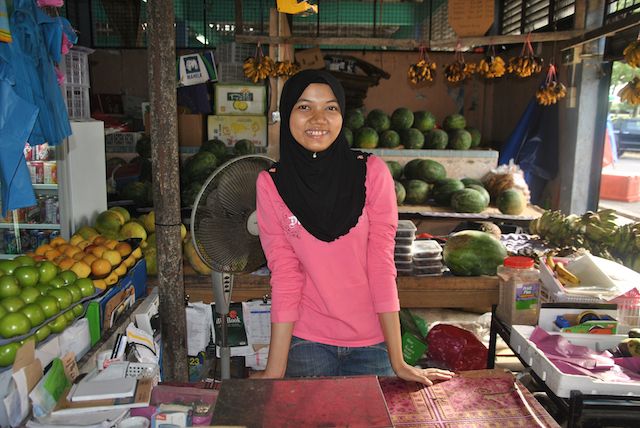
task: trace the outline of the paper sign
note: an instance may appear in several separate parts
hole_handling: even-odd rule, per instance
[[[458,37],[466,37],[481,36],[485,35],[492,25],[494,20],[494,0],[449,0],[448,5],[448,18],[449,24],[453,29]]]

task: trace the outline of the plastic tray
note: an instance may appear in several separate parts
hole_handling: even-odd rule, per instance
[[[407,262],[400,261],[396,260],[395,263],[396,269],[412,271],[413,269],[413,264],[411,261]]]
[[[414,223],[410,220],[398,220],[398,227],[396,237],[409,238],[415,238],[415,234],[417,229]]]
[[[442,274],[443,270],[443,265],[438,266],[424,267],[420,267],[414,266],[414,273],[417,275],[438,275]]]
[[[411,254],[402,254],[394,253],[394,259],[396,262],[400,262],[412,264],[413,258]]]
[[[396,237],[395,239],[396,245],[405,246],[409,246],[413,245],[414,239],[414,237]]]
[[[413,258],[413,262],[416,267],[425,267],[442,266],[442,256],[440,256],[432,258],[415,258],[415,255]]]
[[[407,254],[411,255],[412,253],[412,246],[402,246],[396,245],[394,250],[394,254]]]
[[[413,244],[413,251],[414,257],[419,258],[431,258],[435,257],[440,256],[442,252],[442,248],[439,243],[434,240],[416,240]]]

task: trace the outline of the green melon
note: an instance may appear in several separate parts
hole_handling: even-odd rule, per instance
[[[519,215],[523,212],[526,207],[526,199],[524,195],[520,190],[513,188],[504,191],[500,193],[496,201],[496,205],[500,211],[502,213],[510,215]]]
[[[342,130],[349,147],[352,147],[353,145],[353,139],[354,141],[353,132],[348,128],[346,127]]]
[[[451,178],[446,178],[439,181],[435,184],[432,194],[433,198],[437,204],[444,206],[449,206],[452,194],[456,192],[465,188],[464,184],[460,180]]]
[[[453,275],[466,276],[495,275],[497,271],[497,267],[501,265],[507,256],[507,251],[500,241],[490,234],[485,232],[469,230],[464,230],[449,237],[443,251],[443,256],[444,262]]]
[[[406,191],[403,185],[403,184],[398,181],[394,181],[396,197],[397,205],[402,205],[404,202],[406,198]]]
[[[400,144],[400,136],[396,131],[392,130],[386,130],[380,135],[378,147],[383,148],[397,148]]]
[[[408,180],[402,183],[404,187],[406,192],[406,196],[404,202],[408,204],[419,205],[423,204],[427,201],[428,197],[429,189],[429,185],[425,182],[421,180],[414,179]]]
[[[414,115],[412,111],[407,108],[401,107],[393,111],[391,118],[391,128],[395,130],[402,130],[411,128],[414,122]]]
[[[377,147],[379,141],[379,137],[377,132],[373,128],[367,127],[362,127],[356,131],[354,142],[356,147],[372,149]]]
[[[379,109],[373,109],[367,116],[365,122],[366,126],[375,129],[379,134],[386,130],[389,129],[391,124],[389,116],[383,111]]]
[[[470,178],[464,177],[466,178],[462,178],[461,180],[465,185],[467,187],[472,184],[478,185],[484,187],[481,181],[476,179]]]
[[[479,213],[486,209],[488,205],[483,195],[476,190],[469,188],[465,188],[454,193],[451,197],[451,206],[455,212],[466,213]]]
[[[418,159],[413,159],[405,164],[404,169],[404,176],[409,179],[417,179],[418,177],[418,168],[422,160],[423,159],[416,158]]]
[[[450,132],[449,137],[449,141],[448,148],[454,150],[467,150],[471,147],[472,139],[471,134],[467,131],[463,129],[459,129]]]
[[[239,156],[243,155],[247,155],[256,153],[256,148],[253,142],[247,139],[240,139],[235,143],[234,148],[234,153]]]
[[[480,146],[481,142],[481,135],[480,131],[476,128],[472,127],[466,127],[466,130],[470,133],[471,137],[471,148],[477,147]]]
[[[441,129],[433,129],[423,135],[425,135],[425,140],[424,149],[445,149],[448,144],[448,134]]]
[[[403,169],[402,165],[399,162],[395,161],[386,161],[386,164],[394,180],[398,180],[400,179],[402,175]]]
[[[490,202],[490,195],[486,189],[481,185],[473,184],[471,184],[465,187],[475,190],[479,192],[483,197],[485,201],[486,206],[488,206]]]
[[[416,166],[416,178],[424,181],[428,183],[435,183],[445,178],[446,178],[446,171],[443,165],[436,161],[429,159],[422,159],[420,163]]]
[[[423,133],[427,132],[431,130],[435,127],[436,121],[435,116],[429,112],[425,111],[419,111],[414,113],[414,120],[413,127],[418,129]]]
[[[355,131],[360,128],[364,126],[365,120],[364,115],[361,110],[357,109],[353,109],[346,112],[344,122],[344,126],[348,128],[353,131]]]
[[[203,142],[199,150],[200,151],[207,151],[215,155],[217,159],[222,159],[227,153],[227,147],[224,142],[218,139],[214,139]]]
[[[402,135],[401,137],[402,143],[405,149],[419,149],[423,148],[424,142],[424,135],[418,130],[414,128],[409,128],[401,131]]]
[[[466,126],[466,120],[462,115],[458,114],[454,114],[447,116],[443,122],[443,127],[446,131],[450,131],[460,129],[464,129]]]

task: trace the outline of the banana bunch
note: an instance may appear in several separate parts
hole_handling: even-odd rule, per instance
[[[290,61],[277,61],[274,66],[271,75],[273,77],[290,77],[296,74],[300,69],[298,65]]]
[[[566,97],[567,91],[565,85],[560,82],[555,81],[551,81],[540,86],[540,87],[536,92],[536,97],[538,104],[546,106],[557,103],[557,101],[565,97]]]
[[[476,72],[476,64],[470,63],[466,63],[460,60],[456,60],[445,67],[445,76],[448,82],[452,83],[456,83],[461,82],[465,80]]]
[[[631,66],[636,68],[640,66],[640,39],[639,39],[629,44],[624,50],[623,53],[626,62]]]
[[[274,61],[268,56],[257,56],[248,58],[244,61],[243,68],[244,75],[250,79],[255,83],[268,77],[272,74],[275,67]]]
[[[640,105],[640,77],[636,76],[633,80],[628,83],[618,92],[618,95],[622,101],[633,106]]]
[[[576,286],[580,284],[580,279],[566,268],[563,263],[555,261],[552,253],[547,253],[546,259],[546,263],[548,267],[552,270],[560,283],[564,286],[568,287],[572,287]]]
[[[543,65],[543,58],[531,55],[522,55],[517,57],[513,57],[509,59],[509,64],[507,68],[508,72],[522,78],[525,78],[541,72]]]
[[[530,233],[534,234],[539,236],[553,246],[559,248],[577,249],[583,247],[583,232],[581,232],[582,226],[580,222],[580,217],[574,215],[566,216],[561,211],[545,211],[542,216],[531,221],[529,227]]]
[[[423,81],[432,82],[435,75],[436,63],[434,62],[430,62],[426,59],[422,59],[416,63],[409,66],[408,73],[408,77],[411,83],[416,84]]]
[[[503,76],[506,72],[506,65],[504,60],[499,56],[489,56],[491,57],[484,58],[480,61],[477,67],[477,73],[482,77],[488,79],[498,78]]]
[[[640,272],[640,223],[636,223],[634,224],[627,224],[619,227],[612,236],[611,249],[612,254],[626,266]]]

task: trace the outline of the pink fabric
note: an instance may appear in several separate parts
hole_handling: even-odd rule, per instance
[[[70,42],[67,36],[63,32],[62,36],[61,51],[62,55],[64,55],[68,54],[71,48],[72,46],[73,48],[73,43]]]
[[[295,322],[294,335],[309,340],[336,346],[360,347],[382,342],[384,338],[378,318],[378,313],[399,311],[399,305],[393,256],[398,215],[393,180],[383,160],[371,155],[367,160],[366,196],[365,207],[357,225],[347,234],[330,243],[321,241],[309,234],[286,206],[268,172],[261,173],[257,181],[257,214],[261,242],[271,271],[272,311],[272,322]]]
[[[617,364],[608,351],[598,353],[585,346],[573,345],[565,338],[558,334],[550,334],[537,326],[532,333],[529,340],[535,344],[560,371],[567,374],[591,376],[610,382],[619,382],[640,381],[640,374],[635,373]]]
[[[58,66],[55,66],[54,68],[56,75],[58,84],[61,86],[64,85],[66,78],[64,73],[60,70]]]
[[[39,7],[61,7],[65,4],[63,0],[37,0],[37,3]]]

